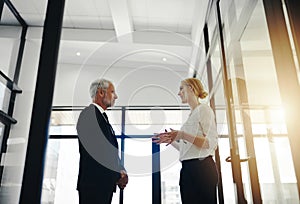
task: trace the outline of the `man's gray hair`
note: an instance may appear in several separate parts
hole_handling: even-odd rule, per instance
[[[99,88],[104,89],[102,90],[106,90],[112,82],[106,79],[102,78],[100,79],[98,79],[92,82],[90,86],[90,95],[92,99],[94,99]]]

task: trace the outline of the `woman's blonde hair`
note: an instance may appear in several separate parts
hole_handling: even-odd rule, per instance
[[[192,89],[195,95],[201,99],[204,99],[208,94],[204,89],[202,84],[200,80],[196,78],[188,78],[182,81],[187,85],[191,86]]]

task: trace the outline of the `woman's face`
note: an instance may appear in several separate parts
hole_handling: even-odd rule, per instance
[[[191,87],[185,83],[183,82],[182,81],[179,88],[179,92],[178,94],[180,97],[182,101],[182,103],[187,103],[188,101],[188,97],[191,92]]]

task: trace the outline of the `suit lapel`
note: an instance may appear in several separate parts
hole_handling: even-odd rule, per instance
[[[92,106],[94,107],[96,116],[98,121],[98,123],[101,129],[105,136],[110,142],[113,146],[114,145],[117,149],[118,147],[117,139],[116,139],[114,131],[111,126],[106,120],[102,114],[98,109],[98,108],[93,105]]]

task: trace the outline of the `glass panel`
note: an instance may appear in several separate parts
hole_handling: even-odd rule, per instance
[[[125,139],[125,151],[124,157],[125,167],[129,177],[129,182],[124,191],[124,203],[135,203],[152,204],[152,139]]]
[[[227,138],[228,136],[228,128],[227,124],[226,111],[224,110],[218,110],[218,109],[215,111],[216,115],[217,126],[218,134],[221,135],[226,135]]]
[[[221,170],[223,186],[224,203],[235,203],[235,186],[233,182],[232,172],[231,163],[225,162],[226,159],[229,155],[230,157],[230,148],[229,139],[227,138],[219,138],[219,150],[221,165]]]
[[[181,164],[178,159],[179,157],[179,152],[174,148],[170,145],[170,146],[161,145],[161,163],[160,161],[161,169],[161,183],[162,199],[162,203],[166,204],[181,203],[179,181],[180,174]]]
[[[194,68],[198,71],[197,76],[197,78],[201,78],[199,79],[203,80],[202,76],[203,77],[206,79],[207,78],[203,76],[207,76],[208,75],[203,72],[206,72],[206,61],[201,59],[205,59],[206,57],[205,45],[204,40],[204,35],[201,35],[201,39],[199,45],[199,54],[198,59],[197,57],[198,62],[196,62],[196,68]],[[204,81],[201,82],[205,83],[204,82]]]
[[[167,110],[153,109],[151,110],[132,110],[126,112],[126,117],[125,121],[126,125],[126,129],[125,131],[127,135],[153,135],[153,133],[164,131],[165,128],[178,128],[178,125],[181,125],[183,120],[186,118],[189,113],[189,110],[182,109],[176,110]]]
[[[245,198],[249,203],[253,203],[252,200],[252,194],[250,184],[250,182],[249,167],[247,162],[241,162],[241,169],[242,177],[242,181],[244,185],[244,192]],[[244,137],[242,136],[243,137],[238,137],[238,141],[237,139],[238,144],[240,159],[244,159],[248,158],[248,155],[246,147],[246,142]],[[243,133],[242,135],[244,135]]]
[[[76,126],[77,121],[81,110],[77,110],[71,111],[63,110],[61,111],[52,111],[51,116],[51,124],[49,130],[49,134],[52,135],[77,135]],[[116,135],[121,135],[121,121],[122,117],[121,116],[122,112],[119,110],[108,110],[106,112],[108,116],[110,122],[114,130]]]
[[[268,138],[255,138],[255,150],[257,153],[257,161],[262,192],[263,201],[267,203],[299,203],[298,197],[296,180],[294,170],[288,138],[274,138],[269,134]]]
[[[228,0],[226,1],[220,1],[220,8],[222,15],[222,20],[223,18],[225,22],[224,25],[227,26],[231,26],[232,22],[228,21],[225,21],[231,19],[234,15],[235,17],[233,18],[236,18],[235,21],[239,20],[242,13],[242,10],[246,7],[247,9],[247,5],[249,2],[254,0]]]
[[[3,136],[5,125],[4,124],[0,122],[0,148],[2,145]],[[1,180],[0,182],[1,184]]]
[[[4,84],[0,82],[0,110],[4,111],[6,114],[8,111],[8,109],[9,103],[11,92]]]
[[[280,105],[281,101],[278,89],[276,74],[268,32],[267,26],[264,15],[263,7],[261,2],[259,2],[249,22],[241,39],[242,57],[243,64],[245,72],[246,81],[248,92],[249,105]],[[261,36],[258,38],[254,36]]]
[[[59,204],[72,203],[78,203],[78,193],[76,189],[78,172],[79,157],[78,144],[77,139],[50,139],[48,143],[44,176],[42,194],[42,203],[46,204],[51,203]],[[119,190],[114,194],[112,204],[119,204]],[[151,188],[151,182],[150,185]]]
[[[236,13],[236,14],[238,20],[244,7],[247,6],[247,2],[251,0],[234,0],[234,2]]]
[[[214,41],[215,31],[216,33],[217,27],[217,21],[215,17],[214,16],[216,11],[216,7],[214,6],[212,6],[210,11],[210,15],[211,15],[208,20],[207,22],[208,32],[209,40],[211,45],[213,44],[212,41]]]
[[[50,139],[48,142],[44,175],[42,194],[42,203],[53,203],[57,204],[70,203],[78,203],[78,194],[76,189],[78,172],[79,154],[78,147],[78,143],[77,139]]]
[[[239,21],[235,26],[228,28],[228,32],[225,32],[227,41],[231,43],[227,47],[229,67],[230,67],[233,86],[234,102],[238,106],[238,93],[237,85],[235,79],[240,79],[245,80],[246,85],[248,102],[252,128],[252,132],[254,135],[254,143],[262,200],[267,203],[288,203],[286,202],[296,203],[297,197],[295,177],[287,138],[273,138],[274,135],[284,136],[287,134],[285,122],[283,118],[284,112],[281,107],[281,103],[272,51],[262,1],[259,0],[244,31],[239,41],[234,42],[235,39],[230,39],[230,32],[235,34],[234,28],[245,25],[238,25]],[[242,178],[244,185],[246,199],[251,203],[252,199],[249,177],[249,168],[247,163],[241,163],[242,171]],[[245,137],[238,137],[240,157],[244,158],[252,155],[248,155],[245,145]],[[242,121],[239,117],[240,113],[236,112],[237,128],[237,132],[243,134],[243,129],[239,127],[239,122],[242,126]],[[288,175],[287,181],[281,177],[281,175]],[[282,160],[282,154],[285,155],[285,161]],[[232,20],[227,17],[228,24]],[[285,186],[288,192],[283,191]],[[288,166],[288,169],[281,166]],[[277,147],[279,143],[281,147]]]
[[[20,40],[18,36],[21,36],[21,32],[22,28],[17,20],[13,14],[9,9],[5,3],[4,3],[2,15],[0,28],[1,30],[1,34],[5,34],[0,38],[0,70],[7,76],[11,79],[15,78],[14,77],[14,72],[17,60],[18,53]],[[13,26],[11,30],[9,26]],[[6,30],[7,28],[8,32],[4,30]]]
[[[290,41],[291,42],[291,46],[293,53],[295,64],[297,70],[299,85],[300,83],[300,70],[299,63],[295,47],[295,42],[292,36],[292,35],[289,19],[287,12],[287,10],[286,5],[284,0],[283,2],[283,6],[285,18],[286,23]]]
[[[16,26],[20,25],[19,23],[13,14],[9,9],[5,3],[3,9],[3,10],[1,18],[1,24],[6,25],[16,25]]]

